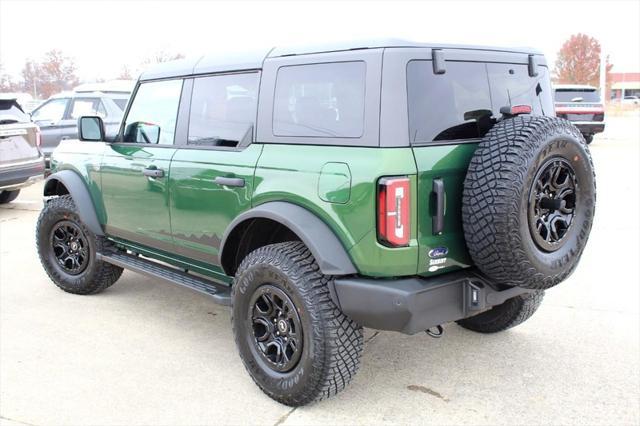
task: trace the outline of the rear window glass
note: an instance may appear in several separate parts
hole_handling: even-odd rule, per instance
[[[478,138],[484,136],[492,124],[492,105],[485,64],[466,62],[447,62],[445,74],[434,74],[431,61],[418,60],[410,61],[407,67],[408,104],[410,139],[412,143],[417,143]]]
[[[573,89],[556,89],[555,94],[555,101],[560,102],[600,102],[600,98],[599,93],[595,90]]]
[[[287,66],[279,69],[276,82],[273,119],[273,133],[277,136],[319,137],[356,138],[363,136],[364,123],[365,81],[366,63],[358,61],[333,63]]]
[[[30,120],[29,116],[25,113],[22,110],[14,100],[0,100],[0,124],[22,123],[31,121]]]
[[[538,75],[534,77],[529,76],[527,65],[519,64],[506,64],[488,63],[487,68],[492,97],[494,116],[500,117],[500,108],[505,106],[526,105],[531,106],[533,115],[551,115],[554,110],[552,95],[546,67],[537,67]]]
[[[118,108],[124,112],[125,109],[128,101],[128,99],[125,99],[111,98],[113,101],[118,107]]]
[[[188,144],[219,146],[235,146],[244,140],[250,143],[257,110],[258,72],[248,74],[235,74],[195,78],[193,88],[189,123]]]

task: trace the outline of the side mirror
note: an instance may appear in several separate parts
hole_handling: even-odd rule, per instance
[[[84,141],[104,141],[105,137],[105,129],[103,121],[101,117],[97,116],[81,116],[78,120],[78,130],[79,140]]]
[[[145,122],[135,122],[128,125],[125,130],[125,141],[129,142],[153,144],[157,144],[159,143],[161,128],[156,124]]]

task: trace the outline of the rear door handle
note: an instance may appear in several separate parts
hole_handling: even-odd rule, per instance
[[[242,178],[237,178],[223,177],[219,176],[214,179],[214,183],[225,186],[236,187],[244,187],[245,185],[245,180]]]
[[[160,178],[164,176],[164,170],[153,167],[148,167],[150,168],[144,168],[142,172],[144,176],[152,177],[156,178]]]
[[[443,180],[441,178],[433,179],[432,190],[432,201],[435,205],[434,213],[432,217],[432,232],[434,235],[438,235],[442,234],[444,227],[445,205],[445,192]]]

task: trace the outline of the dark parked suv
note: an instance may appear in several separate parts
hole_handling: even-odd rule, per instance
[[[587,144],[591,143],[595,134],[603,132],[605,128],[605,114],[604,107],[599,94],[596,88],[585,85],[556,85],[554,89],[555,95],[555,108],[557,116],[569,120],[580,130],[584,137]]]
[[[363,346],[363,326],[412,334],[426,330],[432,336],[443,334],[441,324],[452,322],[481,333],[500,332],[526,321],[540,305],[544,292],[562,281],[575,270],[589,235],[595,208],[595,182],[589,150],[579,131],[569,121],[556,118],[545,57],[531,50],[424,44],[399,41],[304,48],[275,48],[255,55],[210,56],[159,65],[141,75],[115,141],[106,141],[102,118],[90,115],[79,119],[80,141],[63,141],[52,155],[52,174],[44,187],[46,202],[37,224],[37,243],[42,265],[57,287],[74,294],[94,294],[109,288],[126,268],[199,291],[223,305],[231,305],[233,330],[239,354],[253,380],[267,395],[285,404],[298,406],[333,395],[343,389],[358,370]]]
[[[121,91],[113,92],[84,91],[80,92],[64,92],[53,96],[39,106],[31,112],[32,120],[40,127],[42,134],[42,144],[41,148],[47,160],[53,151],[62,140],[74,139],[78,138],[77,129],[77,122],[79,117],[83,115],[94,115],[99,116],[104,120],[107,137],[115,137],[130,95],[129,92]]]

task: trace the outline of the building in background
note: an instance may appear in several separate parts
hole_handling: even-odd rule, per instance
[[[640,97],[640,72],[628,73],[619,73],[613,72],[608,74],[608,83],[611,85],[610,100],[621,100],[626,97],[633,96]]]

